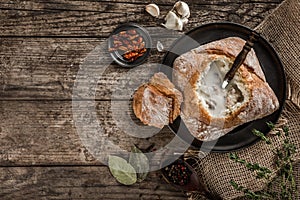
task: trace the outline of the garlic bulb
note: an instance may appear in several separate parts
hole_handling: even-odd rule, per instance
[[[173,11],[177,14],[182,18],[189,18],[190,16],[190,10],[188,5],[186,5],[188,4],[182,1],[177,1],[179,2],[176,2],[173,8]]]
[[[185,2],[179,1],[177,2],[176,2],[172,9],[167,15],[165,19],[165,24],[161,24],[164,26],[169,29],[178,30],[182,31],[183,27],[183,25],[188,23],[188,19],[190,16],[190,11],[189,7]]]
[[[165,18],[165,22],[166,20],[165,24],[161,24],[164,26],[169,29],[175,30],[179,30],[182,31],[183,27],[183,23],[181,19],[172,11],[169,11],[166,17]]]
[[[148,13],[154,17],[159,17],[160,13],[160,11],[159,7],[155,4],[148,4],[145,9]]]

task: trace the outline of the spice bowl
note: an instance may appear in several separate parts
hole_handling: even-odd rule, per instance
[[[116,63],[123,67],[129,68],[137,66],[145,62],[150,53],[152,45],[152,40],[147,30],[141,26],[137,24],[133,23],[127,23],[119,26],[113,31],[109,37],[108,42],[108,50],[111,56]]]
[[[183,159],[179,158],[170,164],[165,167],[161,168],[162,175],[165,181],[170,184],[174,187],[178,189],[183,191],[190,192],[196,191],[203,194],[203,195],[208,196],[210,195],[207,188],[201,181],[196,172],[190,164]],[[165,166],[166,162],[167,164],[171,160],[167,159],[163,161],[162,166]]]

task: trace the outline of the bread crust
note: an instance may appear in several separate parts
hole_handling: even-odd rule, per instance
[[[162,73],[157,73],[150,79],[149,83],[144,84],[139,87],[134,94],[133,99],[133,109],[136,116],[138,118],[146,125],[154,126],[159,128],[163,128],[163,126],[173,122],[180,114],[180,108],[183,98],[181,92],[175,88],[174,84],[170,82],[166,75]],[[151,95],[147,95],[147,93]]]
[[[178,57],[174,62],[173,66],[174,70],[173,75],[174,84],[183,92],[184,100],[181,112],[181,116],[190,132],[198,139],[203,141],[214,140],[224,135],[232,130],[236,127],[250,121],[262,118],[276,111],[279,107],[279,103],[277,98],[273,91],[268,84],[265,77],[256,55],[253,49],[248,54],[245,61],[235,75],[237,84],[242,85],[244,89],[243,94],[245,98],[236,109],[230,110],[230,112],[223,116],[212,116],[201,102],[197,91],[199,86],[197,83],[205,73],[210,63],[217,60],[224,60],[232,64],[235,58],[246,42],[240,38],[230,37],[203,45],[188,52]]]

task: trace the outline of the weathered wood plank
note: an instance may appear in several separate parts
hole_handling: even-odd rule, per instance
[[[101,41],[96,39],[26,39],[16,38],[12,39],[8,38],[0,39],[1,52],[0,58],[1,62],[0,67],[0,97],[25,97],[29,94],[38,98],[45,95],[46,97],[55,96],[59,98],[63,96],[63,87],[72,87],[72,80],[75,79],[79,66],[83,58]]]
[[[105,53],[100,52],[106,52],[106,39],[91,39],[51,38],[2,38],[0,41],[0,99],[71,99],[74,82],[79,80],[77,74],[81,64],[83,68],[90,68],[89,73],[98,75],[98,85],[96,88],[96,99],[101,99],[110,100],[112,95],[117,99],[126,98],[119,90],[121,85],[129,82],[130,85],[135,85],[139,82],[132,81],[127,69],[120,68],[115,64],[109,64],[113,60]],[[157,35],[159,34],[150,28],[148,28],[152,35],[154,47],[159,39],[167,49],[180,35],[178,33],[176,38],[174,33],[167,31],[161,35],[170,35],[165,38]],[[152,67],[141,69],[136,77],[138,81],[147,80],[157,67],[154,64]],[[164,53],[160,53],[153,47],[151,56],[148,60],[149,63],[161,63]],[[95,48],[101,46],[94,57],[89,55]],[[127,90],[136,86],[127,86],[122,89]],[[97,61],[90,65],[94,59]],[[88,78],[80,80],[83,82]],[[86,58],[87,62],[83,62]],[[103,59],[107,61],[103,63]]]
[[[16,167],[0,168],[0,178],[1,182],[0,199],[42,199],[40,200],[48,199],[97,199],[147,199],[151,200],[160,199],[168,200],[169,199],[186,199],[186,196],[180,191],[176,190],[162,180],[159,172],[151,172],[148,177],[144,182],[135,184],[131,186],[120,185],[111,175],[107,167],[103,166],[96,167]]]
[[[170,0],[165,2],[161,5],[161,11],[162,15],[160,21],[145,13],[144,8],[147,3],[139,1],[133,1],[133,3],[124,3],[119,1],[115,2],[95,2],[73,1],[69,2],[63,1],[35,1],[31,2],[25,1],[16,1],[16,3],[10,4],[4,3],[0,4],[1,13],[0,14],[0,36],[65,36],[88,37],[107,37],[114,27],[122,23],[129,22],[135,22],[143,24],[145,26],[157,26],[163,21],[163,17],[172,7],[174,2]],[[281,2],[276,0],[270,2],[258,1],[249,1],[241,3],[231,0],[219,3],[215,1],[208,3],[204,1],[190,3],[191,11],[190,23],[186,27],[187,30],[205,23],[216,21],[230,21],[243,24],[252,28],[259,24],[265,16]]]
[[[94,103],[89,107],[85,107],[83,103],[72,111],[72,105],[70,101],[0,101],[0,166],[37,165],[88,165],[101,164],[87,149],[76,131],[81,130],[88,131],[90,130],[97,133],[97,139],[106,141],[110,141],[114,144],[129,152],[134,143],[141,148],[146,148],[152,145],[157,149],[166,146],[174,136],[168,128],[165,128],[160,131],[155,128],[154,137],[142,138],[146,133],[142,128],[141,124],[135,117],[131,108],[131,102],[123,101],[101,101]],[[89,125],[90,118],[84,113],[84,107],[96,112],[97,119],[96,119],[103,131],[102,135],[97,126]],[[88,126],[87,128],[77,129],[74,122],[73,113],[76,117],[82,114]],[[137,124],[139,131],[134,132],[134,124]],[[137,133],[136,137],[132,136],[133,133]],[[116,153],[112,149],[111,153]]]
[[[140,4],[144,5],[149,3],[153,3],[153,1],[133,0],[103,0],[99,1],[89,0],[57,0],[53,1],[45,0],[33,0],[29,1],[19,0],[14,1],[6,2],[0,2],[0,9],[6,9],[39,10],[43,9],[56,10],[74,10],[95,11],[99,11],[94,9],[103,6],[104,4],[108,5],[120,3],[127,4]],[[201,0],[196,1],[190,0],[185,0],[185,2],[192,6],[196,4],[201,5],[224,5],[230,3],[237,3],[241,4],[248,3],[278,3],[283,2],[280,0],[267,0],[269,1],[261,0],[245,0],[241,1],[231,0],[213,1]],[[175,2],[172,0],[155,0],[155,4],[160,5],[158,6],[165,5],[172,6]]]

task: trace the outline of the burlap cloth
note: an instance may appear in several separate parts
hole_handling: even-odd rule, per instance
[[[300,40],[300,0],[286,0],[267,18],[255,29],[264,36],[272,45],[278,53],[283,63],[287,79],[287,100],[281,117],[278,126],[284,123],[288,125],[290,129],[290,139],[297,147],[298,151],[295,156],[295,173],[298,191],[300,191],[300,131]],[[199,176],[201,176],[205,184],[208,188],[214,199],[242,199],[243,193],[235,191],[229,183],[231,179],[242,185],[255,191],[263,190],[267,185],[266,181],[256,179],[254,173],[250,172],[247,168],[240,164],[230,160],[227,153],[211,153],[203,158],[200,158],[198,152],[189,153],[199,162],[194,166]],[[236,152],[242,158],[253,163],[258,163],[275,171],[276,169],[274,162],[275,157],[270,147],[263,142],[259,142],[249,147]],[[275,147],[278,147],[283,143],[279,138],[270,134],[267,136],[270,137]],[[189,199],[207,199],[198,193],[191,193]],[[274,184],[274,190],[280,191],[279,184]],[[276,174],[273,174],[273,181],[276,181]]]

